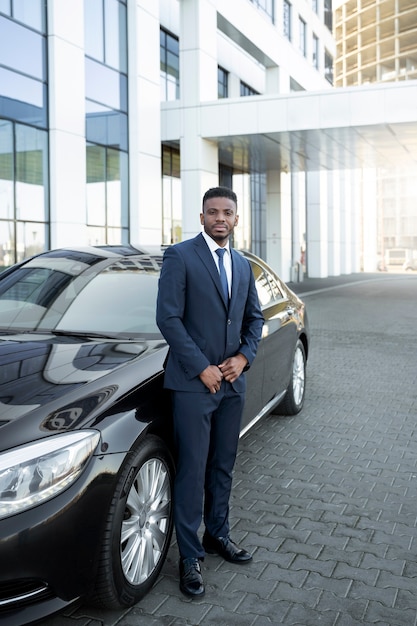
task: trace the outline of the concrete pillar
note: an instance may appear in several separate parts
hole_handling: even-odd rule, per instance
[[[377,270],[378,251],[377,248],[377,218],[378,214],[377,207],[377,194],[378,190],[377,179],[377,170],[370,168],[362,170],[362,203],[361,203],[363,214],[363,271],[368,272],[373,272]]]
[[[300,272],[300,265],[304,266],[305,238],[306,225],[305,224],[306,197],[305,172],[296,172],[291,175],[292,179],[292,243],[291,266],[298,269],[298,275],[291,278],[294,280],[301,280],[303,275]]]
[[[84,34],[84,0],[74,0],[68,4],[59,0],[51,0],[47,3],[48,17],[49,109],[50,174],[51,240],[51,248],[85,243],[87,235],[86,230],[86,147],[85,141]],[[72,76],[77,76],[76,82],[68,79]]]
[[[182,108],[182,116],[180,146],[181,154],[181,173],[183,205],[182,210],[182,239],[188,239],[201,230],[199,216],[201,209],[201,199],[207,189],[218,184],[218,155],[217,144],[204,140],[200,133],[198,104],[203,101],[217,99],[217,52],[216,48],[217,12],[210,0],[182,0],[180,4],[180,93]]]
[[[364,237],[362,219],[362,194],[361,190],[362,184],[362,174],[361,170],[351,170],[350,175],[351,203],[350,221],[351,223],[351,231],[352,235],[351,240],[351,255],[352,261],[351,272],[358,272],[363,271],[363,235]]]
[[[160,63],[159,38],[160,24],[158,2],[151,3],[146,0],[138,0],[128,3],[129,65],[129,133],[130,241],[144,246],[161,244],[162,220],[161,157],[160,88]]]
[[[328,185],[327,197],[328,199],[328,276],[340,276],[340,188],[339,171],[333,170],[327,175]]]
[[[268,171],[267,176],[267,255],[266,260],[285,282],[291,279],[290,263],[287,262],[291,257],[291,234],[292,230],[291,217],[291,174],[284,172]]]
[[[307,209],[307,243],[306,247],[307,263],[307,272],[309,277],[328,277],[328,256],[327,252],[328,236],[327,187],[327,176],[326,171],[313,171],[307,173],[306,197]]]
[[[339,175],[340,184],[339,191],[340,213],[340,274],[350,274],[352,271],[352,220],[351,222],[352,205],[351,172],[348,170],[340,170]]]

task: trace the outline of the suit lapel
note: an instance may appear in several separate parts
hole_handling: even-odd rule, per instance
[[[200,234],[196,236],[194,242],[195,242],[196,252],[204,264],[214,283],[227,309],[228,304],[224,297],[222,288],[220,280],[220,276],[211,252],[205,241],[203,236]],[[233,285],[234,279],[232,279],[232,297],[233,295]]]

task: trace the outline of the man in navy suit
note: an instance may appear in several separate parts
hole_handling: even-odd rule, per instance
[[[194,238],[169,247],[165,253],[159,284],[157,307],[157,324],[170,347],[165,370],[165,387],[172,390],[174,430],[177,459],[177,468],[174,489],[174,517],[180,557],[180,590],[187,595],[200,598],[205,592],[200,563],[207,553],[218,554],[232,563],[247,563],[253,556],[232,541],[229,534],[229,501],[245,394],[245,371],[249,368],[256,354],[264,320],[259,304],[252,271],[249,262],[229,246],[229,238],[238,222],[236,194],[229,188],[215,187],[204,194],[200,219],[204,231]],[[197,533],[204,517],[205,532],[201,543]]]

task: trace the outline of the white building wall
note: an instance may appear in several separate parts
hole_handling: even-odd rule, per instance
[[[163,0],[128,0],[129,55],[129,103],[130,237],[132,242],[146,245],[160,242],[162,225],[161,196],[161,140],[179,142],[181,152],[183,211],[183,237],[188,238],[200,230],[199,215],[203,191],[218,183],[218,137],[293,131],[319,127],[330,117],[337,126],[338,115],[348,113],[360,124],[367,112],[358,103],[363,101],[357,91],[344,94],[335,93],[324,78],[324,68],[313,69],[311,44],[313,31],[319,38],[321,50],[334,51],[333,40],[321,20],[303,0],[293,1],[293,41],[289,43],[282,33],[282,2],[278,2],[275,24],[270,23],[267,18],[253,3],[242,0]],[[53,246],[86,242],[84,39],[83,0],[73,0],[70,7],[58,0],[48,2],[50,96],[51,242]],[[320,174],[308,173],[308,270],[311,277],[359,270],[360,233],[377,237],[372,230],[372,207],[365,223],[361,224],[355,188],[348,172],[343,172],[338,189],[333,184],[328,205]],[[291,196],[291,188],[281,162],[267,174],[267,259],[288,279],[300,245],[298,230],[290,227],[297,223],[298,200]],[[160,24],[180,37],[181,101],[162,103],[162,116],[160,97],[159,35]],[[230,72],[231,97],[224,101],[217,100],[217,64]],[[298,49],[298,13],[305,19],[307,26],[307,58]],[[258,98],[239,98],[240,79],[264,95]],[[290,96],[290,75],[308,91]],[[374,250],[370,249],[362,263],[367,268],[373,267]],[[372,198],[364,197],[365,207],[373,206]],[[322,98],[312,91],[327,92]]]
[[[150,245],[157,245],[161,243],[162,220],[161,149],[160,84],[160,20],[158,3],[147,0],[137,0],[128,4],[128,32],[130,44],[129,53],[129,172],[130,210],[130,239],[133,244]]]
[[[217,50],[216,46],[217,18],[215,8],[210,0],[201,0],[197,3],[193,0],[182,0],[180,16],[180,74],[181,118],[180,141],[182,196],[183,200],[182,215],[182,237],[186,240],[201,230],[199,218],[202,196],[207,189],[218,184],[218,156],[217,145],[202,138],[199,120],[199,103],[217,98]]]
[[[50,196],[51,218],[51,247],[61,247],[67,245],[83,245],[86,240],[86,167],[85,122],[84,53],[84,19],[83,0],[74,0],[70,3],[63,3],[59,0],[50,0],[47,5],[48,13],[49,107],[50,130],[49,134],[50,148]]]

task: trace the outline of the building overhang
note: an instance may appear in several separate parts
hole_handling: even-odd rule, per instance
[[[198,136],[205,140],[216,142],[223,158],[230,159],[230,166],[244,169],[250,164],[251,171],[306,171],[369,168],[417,167],[417,80],[313,92],[297,92],[285,95],[263,95],[201,103],[195,107],[183,107],[180,101],[164,103],[162,107],[161,129],[163,142],[178,142],[188,134],[187,115],[198,119]]]

